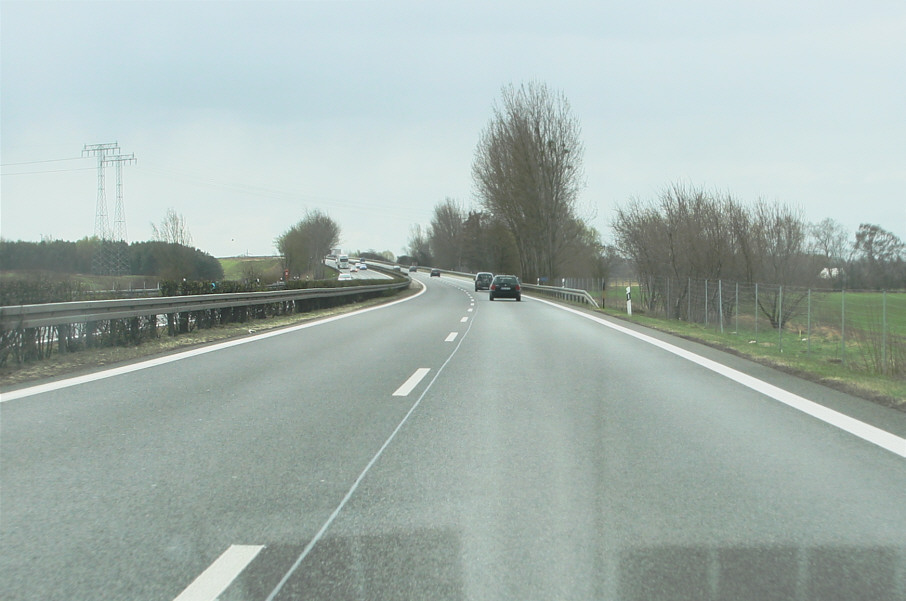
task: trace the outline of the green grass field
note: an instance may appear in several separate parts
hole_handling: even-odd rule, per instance
[[[882,336],[881,294],[867,293],[860,299],[856,293],[847,293],[846,328],[841,327],[840,312],[834,313],[830,308],[843,298],[838,293],[821,307],[814,306],[810,324],[807,313],[791,319],[782,331],[771,327],[767,319],[762,315],[757,331],[752,315],[726,317],[722,333],[718,323],[702,324],[656,318],[637,312],[630,318],[623,311],[608,309],[608,313],[654,328],[721,348],[867,398],[906,410],[906,305],[906,295],[901,295],[892,302],[891,295],[887,295],[887,332]]]
[[[267,283],[279,280],[282,276],[282,266],[280,257],[230,257],[228,258],[219,258],[224,274],[224,280],[232,280],[239,281],[254,277],[258,278]]]
[[[664,318],[662,305],[656,314],[646,312],[642,290],[632,282],[633,317],[626,316],[625,284],[608,287],[606,312],[650,327],[709,344],[800,375],[906,411],[906,292],[874,292],[785,290],[782,298],[778,299],[777,290],[766,287],[760,302],[782,301],[785,308],[796,306],[782,329],[773,326],[764,312],[756,311],[754,297],[741,294],[739,305],[730,300],[725,307],[722,322],[714,304],[709,307],[708,324]],[[702,307],[692,303],[691,309],[702,319]],[[602,291],[589,291],[600,302]],[[695,298],[695,302],[703,303],[704,294]]]

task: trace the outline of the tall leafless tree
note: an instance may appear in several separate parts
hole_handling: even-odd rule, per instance
[[[475,193],[482,206],[511,229],[515,237],[523,277],[530,280],[538,276],[556,277],[562,254],[582,231],[576,228],[576,201],[584,183],[583,161],[584,149],[580,136],[581,130],[578,120],[572,115],[569,103],[563,94],[555,92],[542,83],[532,82],[518,87],[510,85],[503,88],[500,104],[494,106],[492,118],[480,137],[472,166]]]
[[[427,229],[418,224],[415,224],[410,227],[410,236],[407,250],[410,256],[417,264],[426,266],[433,264],[433,259],[431,254],[429,237]]]
[[[465,216],[464,211],[454,199],[448,197],[442,202],[435,206],[428,234],[431,253],[437,266],[448,269],[459,270],[463,268],[464,234],[464,226]]]
[[[169,208],[165,217],[158,226],[152,223],[152,236],[154,240],[163,242],[179,244],[185,246],[192,246],[192,237],[189,231],[185,217],[177,213],[174,208]]]
[[[814,223],[809,226],[810,246],[811,252],[823,258],[825,263],[824,267],[830,268],[835,267],[843,267],[851,258],[853,250],[853,243],[849,241],[849,236],[843,225],[833,219],[827,218],[818,223]]]

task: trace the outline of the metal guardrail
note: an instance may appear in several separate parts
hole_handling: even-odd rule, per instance
[[[348,286],[337,288],[316,288],[262,292],[213,294],[151,298],[138,298],[21,305],[0,307],[0,329],[33,328],[116,319],[168,314],[286,302],[305,299],[325,298],[406,288],[409,284],[408,277],[406,281],[364,286]]]
[[[590,304],[599,309],[599,305],[595,300],[586,290],[578,289],[573,289],[558,287],[527,284],[522,284],[523,289],[539,293],[559,299]]]

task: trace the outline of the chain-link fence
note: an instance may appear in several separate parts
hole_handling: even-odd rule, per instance
[[[632,281],[605,281],[598,279],[571,278],[564,281],[567,287],[584,289],[610,309],[627,311],[627,287],[631,293],[633,312],[652,317],[700,324],[713,331],[761,347],[765,352],[781,354],[796,353],[870,373],[906,378],[906,292],[834,290],[708,280],[650,277]]]

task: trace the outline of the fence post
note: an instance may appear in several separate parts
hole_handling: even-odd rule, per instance
[[[845,334],[845,289],[841,289],[841,353],[842,365],[846,367],[846,357]]]
[[[719,313],[720,331],[722,335],[724,332],[723,313],[722,290],[722,280],[718,279],[718,291]]]
[[[886,300],[887,292],[885,289],[882,293],[882,335],[881,358],[881,368],[882,374],[886,375],[888,372],[886,347],[887,345],[887,323]]]
[[[754,310],[754,326],[755,338],[756,344],[758,340],[758,284],[756,281],[755,285],[754,296],[755,303]]]
[[[738,337],[739,333],[739,326],[738,322],[739,312],[739,285],[738,280],[735,285],[735,332]]]
[[[671,277],[667,276],[666,283],[666,298],[665,313],[665,317],[668,321],[671,317],[671,313],[672,313],[671,309],[670,296],[670,278]]]
[[[687,283],[687,312],[686,319],[690,324],[692,320],[691,315],[691,298],[692,294],[691,283],[691,277],[689,277]]]
[[[810,334],[811,330],[811,289],[808,290],[807,307],[807,356],[810,357],[811,345],[811,338]]]
[[[708,324],[708,281],[706,278],[705,282],[704,293],[705,291],[704,298],[704,324],[706,328]]]
[[[783,317],[782,300],[782,286],[780,284],[778,294],[778,344],[779,352],[783,353],[782,352],[782,338],[784,321]]]

